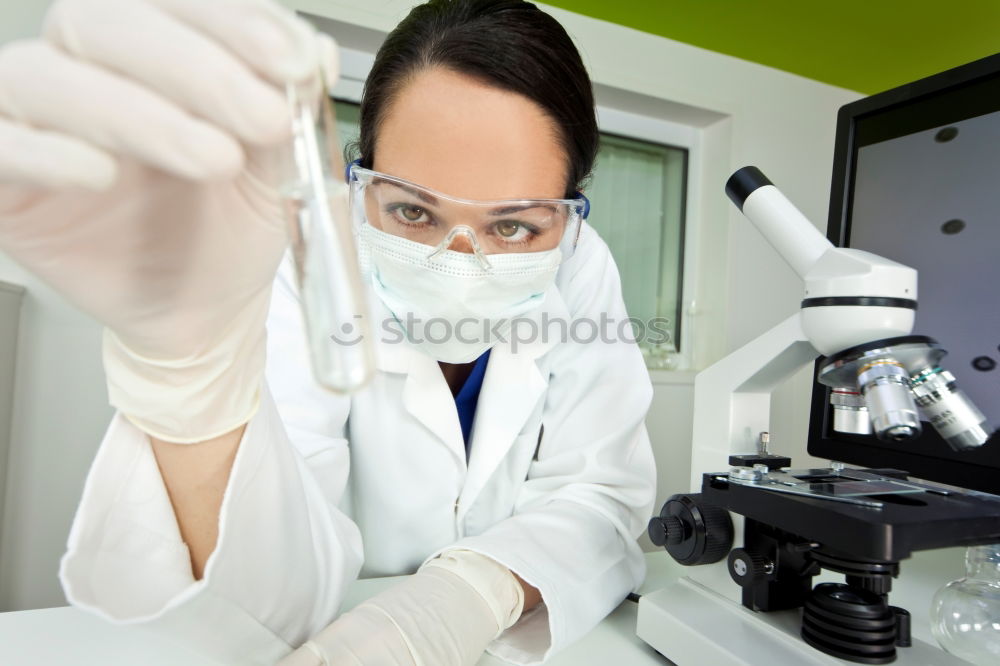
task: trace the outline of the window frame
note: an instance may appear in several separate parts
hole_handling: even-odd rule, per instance
[[[697,180],[696,175],[701,167],[700,135],[699,128],[668,120],[600,104],[596,105],[599,129],[601,133],[683,150],[687,153],[685,168],[684,197],[680,270],[681,287],[679,301],[680,321],[676,324],[680,341],[674,365],[665,371],[690,369],[693,365],[694,351],[694,335],[690,304],[694,301],[697,275],[694,264],[696,256],[692,239],[695,226],[691,224],[693,210],[697,210],[696,190]],[[650,368],[650,372],[665,372],[664,368]]]

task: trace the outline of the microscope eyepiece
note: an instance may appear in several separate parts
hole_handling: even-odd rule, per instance
[[[773,184],[756,166],[746,166],[732,174],[725,185],[726,194],[735,205],[742,211],[745,202],[749,195],[761,187]]]

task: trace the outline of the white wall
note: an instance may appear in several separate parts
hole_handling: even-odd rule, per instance
[[[0,5],[0,44],[4,44],[15,39],[25,38],[38,34],[42,23],[42,19],[47,8],[51,4],[51,0],[4,0]]]
[[[21,305],[24,290],[19,286],[0,281],[0,517],[2,517],[8,464],[8,455],[11,431],[11,419],[13,412],[14,383],[17,358],[17,343]]]
[[[858,94],[758,65],[556,9],[550,9],[580,45],[602,103],[650,113],[699,127],[702,135],[699,181],[690,204],[692,235],[687,250],[698,270],[686,276],[698,286],[688,310],[699,344],[695,359],[702,365],[749,340],[793,311],[801,295],[796,277],[729,204],[721,190],[727,175],[744,164],[757,164],[821,227],[825,224],[836,110]],[[65,604],[56,576],[57,566],[85,475],[110,414],[99,363],[99,331],[97,326],[71,310],[45,287],[0,256],[0,279],[27,286],[22,319],[6,508],[0,539],[0,610]],[[656,373],[654,406],[647,421],[656,451],[661,497],[688,490],[692,399],[689,373]],[[285,0],[285,4],[362,30],[340,34],[341,41],[357,48],[373,45],[414,4],[405,0]],[[801,459],[805,441],[808,376],[801,375],[777,396],[772,427],[774,447]],[[29,35],[37,31],[45,2],[8,2],[0,8],[0,40]]]

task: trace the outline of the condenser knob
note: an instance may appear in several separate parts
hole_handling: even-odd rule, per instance
[[[749,551],[743,548],[738,548],[731,551],[728,558],[728,567],[730,575],[735,582],[743,587],[752,586],[762,581],[774,571],[774,565],[769,559],[763,556]]]

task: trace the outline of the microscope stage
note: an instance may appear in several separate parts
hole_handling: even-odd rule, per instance
[[[771,486],[733,482],[724,474],[706,474],[703,478],[702,496],[704,501],[818,544],[826,551],[859,560],[878,562],[897,562],[910,556],[913,551],[1000,542],[1000,497],[921,483],[914,484],[889,476],[878,477],[866,482],[859,482],[843,475],[854,470],[815,470],[786,472],[829,495],[853,498],[881,506],[870,506],[775,490]],[[855,470],[868,477],[877,477],[868,470]],[[866,488],[871,491],[866,495],[859,494]]]

